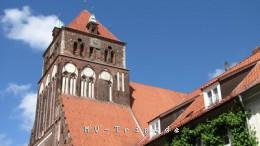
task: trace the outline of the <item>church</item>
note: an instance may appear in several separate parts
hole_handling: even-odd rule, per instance
[[[82,10],[79,15],[66,26],[53,28],[53,39],[43,55],[43,73],[41,78],[38,83],[39,88],[38,92],[36,112],[34,124],[32,128],[29,146],[125,146],[148,145],[161,145],[161,138],[171,134],[173,132],[178,133],[179,128],[185,123],[179,124],[181,120],[190,123],[189,115],[201,115],[205,112],[215,108],[219,104],[225,101],[225,96],[230,96],[231,92],[235,95],[245,90],[246,85],[252,87],[257,86],[257,91],[259,91],[258,86],[260,82],[260,48],[256,48],[250,57],[233,67],[231,67],[219,77],[210,81],[201,87],[190,93],[183,93],[142,84],[130,81],[129,71],[126,65],[126,43],[121,41],[96,19],[95,16],[86,10]],[[207,110],[201,112],[201,108],[206,108]],[[252,126],[260,127],[253,122]],[[172,136],[168,136],[168,140],[172,139]],[[256,119],[260,117],[253,117]]]

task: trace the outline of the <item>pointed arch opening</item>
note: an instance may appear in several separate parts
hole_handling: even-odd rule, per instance
[[[95,82],[96,76],[94,70],[89,67],[87,67],[83,69],[81,73],[81,96],[84,97],[94,98],[95,94],[94,92],[95,90]]]
[[[112,75],[108,72],[106,71],[102,71],[99,76],[100,81],[102,89],[102,93],[101,94],[102,98],[107,99],[112,102],[113,100],[112,96],[113,88],[113,79]]]
[[[80,48],[80,56],[83,57],[84,55],[84,43],[81,43]]]
[[[76,93],[76,87],[78,74],[78,70],[76,66],[75,65],[71,63],[68,63],[64,65],[62,72],[62,92],[63,94],[74,95],[75,97]]]

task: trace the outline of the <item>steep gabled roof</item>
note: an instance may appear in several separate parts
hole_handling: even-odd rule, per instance
[[[63,96],[61,99],[63,105],[63,109],[67,125],[70,133],[70,137],[72,138],[72,145],[77,146],[128,146],[135,145],[136,141],[137,141],[143,136],[139,133],[135,133],[134,130],[137,126],[135,121],[132,115],[129,107],[107,102],[103,102],[95,100],[85,98],[71,97],[67,96],[67,97]],[[90,126],[89,133],[84,133],[83,130],[84,126]],[[93,130],[94,126],[99,126],[99,132],[97,133]],[[114,126],[120,126],[119,132],[116,134]],[[129,130],[126,135],[124,132],[124,128],[128,128]],[[109,131],[104,131],[105,127],[109,129]]]
[[[160,114],[168,110],[173,107],[178,105],[186,100],[185,95],[187,94],[156,87],[154,87],[138,83],[132,82],[131,81],[130,85],[133,91],[132,92],[132,101],[133,99],[132,105],[132,109],[140,124],[142,128],[148,128],[148,122]]]
[[[89,19],[91,15],[91,13],[86,10],[82,10],[84,11],[81,11],[79,15],[72,21],[66,26],[69,28],[70,28],[80,31],[89,33],[89,31],[88,31],[86,26],[87,26]],[[98,26],[98,30],[100,34],[100,36],[113,40],[120,41],[117,37],[112,34],[109,30],[98,21],[97,22]]]

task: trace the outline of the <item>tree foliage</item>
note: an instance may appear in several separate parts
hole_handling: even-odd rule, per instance
[[[255,134],[249,131],[248,130],[245,124],[247,114],[241,111],[235,113],[234,112],[224,113],[220,115],[216,118],[212,120],[209,120],[196,126],[196,127],[191,129],[191,128],[184,127],[180,132],[178,135],[176,135],[172,141],[171,146],[192,146],[192,144],[191,144],[194,139],[199,138],[202,140],[204,145],[209,146],[222,146],[224,145],[224,141],[220,134],[217,132],[222,129],[220,128],[227,127],[230,129],[231,133],[231,140],[232,146],[257,146],[258,144],[256,139]]]

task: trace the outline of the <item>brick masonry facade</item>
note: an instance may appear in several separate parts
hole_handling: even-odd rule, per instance
[[[37,108],[35,121],[30,140],[30,146],[48,146],[68,143],[69,139],[66,130],[66,123],[62,120],[63,118],[62,107],[59,96],[63,95],[62,91],[63,69],[66,64],[70,63],[76,66],[78,73],[76,80],[76,91],[75,98],[88,98],[86,97],[81,97],[81,83],[82,77],[80,74],[86,67],[91,68],[95,73],[94,91],[95,95],[95,100],[105,101],[110,102],[109,95],[106,84],[99,76],[104,71],[109,73],[112,78],[112,102],[124,105],[130,105],[129,76],[129,74],[125,64],[125,44],[122,42],[116,41],[101,37],[95,34],[85,33],[65,27],[61,28],[55,28],[53,31],[53,40],[52,42],[43,55],[44,60],[42,77],[39,82],[39,92],[37,102]],[[55,73],[53,68],[57,68]],[[116,80],[120,79],[120,81]]]

